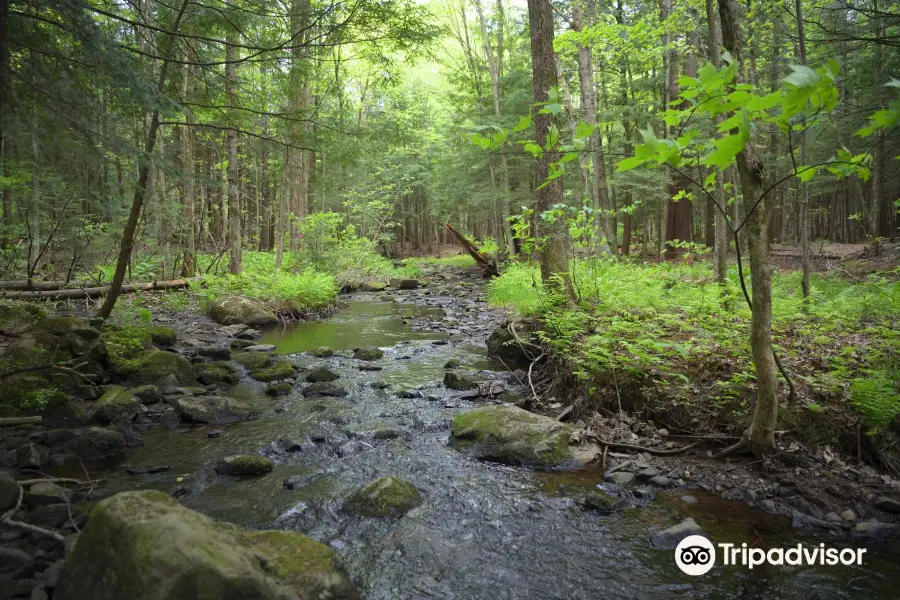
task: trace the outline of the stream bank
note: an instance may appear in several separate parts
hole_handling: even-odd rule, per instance
[[[94,501],[122,490],[155,489],[177,498],[181,504],[209,516],[243,526],[301,532],[329,546],[342,559],[351,578],[366,598],[636,598],[648,596],[742,597],[765,592],[782,598],[817,592],[821,597],[890,596],[900,577],[892,556],[897,546],[870,546],[869,561],[861,570],[838,568],[770,569],[763,572],[720,569],[712,576],[690,580],[677,571],[670,551],[653,548],[651,534],[692,516],[714,540],[783,545],[824,539],[792,527],[790,519],[720,498],[699,488],[703,471],[679,458],[609,455],[635,482],[605,482],[602,470],[542,471],[476,460],[447,445],[454,417],[464,412],[504,400],[522,404],[531,392],[484,352],[486,338],[505,318],[487,308],[477,273],[462,271],[431,274],[431,284],[421,289],[349,295],[343,308],[330,319],[279,326],[254,334],[233,327],[234,339],[203,316],[174,317],[161,323],[179,331],[172,349],[194,361],[193,367],[209,374],[211,384],[184,387],[147,406],[133,426],[139,436],[119,457],[100,463],[74,459],[41,468],[57,476],[84,477],[83,463],[97,483],[80,492],[87,502],[73,504],[74,520],[60,513],[55,528],[68,535],[85,524],[84,510]],[[386,519],[353,515],[343,510],[345,500],[364,483],[390,475],[410,482],[421,492],[422,502],[400,518]],[[6,590],[51,593],[62,550],[52,539],[4,530],[4,542],[30,557],[15,569]],[[165,416],[174,397],[221,397],[225,395],[251,407],[255,418],[222,424],[188,424]],[[253,379],[274,367],[257,365],[251,359],[232,365],[230,358],[243,356],[230,346],[243,335],[252,346],[275,347],[254,352],[291,367],[291,375],[271,381]],[[227,456],[254,455],[271,460],[272,471],[253,477],[226,475],[217,468]],[[623,502],[612,511],[596,512],[584,499],[599,488]],[[443,384],[448,371],[478,382],[473,389],[453,390]],[[640,472],[654,468],[672,485],[654,485]],[[365,361],[356,347],[378,347],[384,356]],[[46,442],[48,433],[26,428],[15,435]],[[283,396],[265,393],[270,387],[290,381]],[[747,470],[736,487],[757,475]]]

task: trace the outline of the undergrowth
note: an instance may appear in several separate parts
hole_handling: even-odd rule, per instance
[[[691,406],[684,414],[703,415],[720,422],[723,418],[741,427],[749,422],[753,407],[755,376],[749,348],[749,311],[742,296],[734,268],[725,287],[711,280],[708,264],[641,264],[603,260],[589,260],[576,263],[572,282],[581,300],[573,306],[545,293],[537,266],[513,263],[490,287],[489,302],[538,321],[538,335],[556,356],[565,362],[590,395],[611,393],[635,407]],[[896,424],[900,415],[900,284],[874,275],[859,284],[834,276],[812,276],[810,300],[802,300],[798,273],[776,274],[773,280],[773,342],[800,393],[800,401],[781,413],[786,421],[803,424],[820,441],[836,441],[845,426],[861,414],[866,432],[877,436]]]

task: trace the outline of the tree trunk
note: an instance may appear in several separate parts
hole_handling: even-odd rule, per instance
[[[536,237],[546,237],[547,241],[541,247],[540,265],[542,281],[549,287],[556,287],[570,298],[574,296],[568,272],[568,259],[566,249],[566,229],[558,219],[548,223],[539,217],[553,206],[564,202],[563,177],[558,177],[537,190],[535,207]],[[548,102],[550,88],[556,85],[555,55],[553,48],[553,18],[550,0],[528,0],[528,8],[531,36],[533,84],[533,103],[539,104]],[[550,163],[559,161],[558,148],[546,148],[552,123],[550,114],[536,113],[534,119],[537,144],[546,150],[536,162],[535,183],[538,187],[548,179]]]
[[[616,249],[617,237],[611,213],[612,209],[607,189],[604,160],[600,131],[597,125],[597,109],[592,60],[592,51],[590,46],[578,43],[577,59],[579,72],[580,92],[584,121],[589,125],[594,126],[594,130],[588,140],[588,150],[590,154],[593,176],[588,190],[593,203],[593,207],[600,215],[596,226],[601,225],[608,244],[601,245],[602,249],[614,254]],[[572,11],[572,28],[574,32],[583,32],[583,14],[580,0],[574,0]]]
[[[228,179],[227,192],[228,201],[227,240],[229,251],[229,273],[234,274],[240,274],[242,270],[241,239],[241,219],[238,165],[237,132],[230,127],[226,132],[227,138],[228,164],[227,175]],[[226,59],[225,72],[226,100],[229,107],[236,107],[236,58],[235,45],[237,41],[237,32],[234,26],[229,26],[226,43]],[[233,0],[228,0],[228,5],[231,6]],[[230,114],[228,119],[233,119],[234,115]]]
[[[809,191],[808,182],[800,181],[801,191],[800,214],[799,221],[800,231],[802,278],[802,294],[804,298],[808,298],[810,290],[809,286],[810,268],[809,221]],[[807,66],[804,26],[802,12],[802,0],[796,0],[796,11],[800,60],[803,66]],[[804,127],[800,134],[801,154],[801,166],[805,166],[807,159],[807,135]]]
[[[727,207],[724,189],[724,174],[717,172],[715,186],[715,202],[718,206],[714,206],[714,218],[715,224],[714,231],[713,258],[715,278],[718,283],[724,284],[726,280],[727,268],[728,232],[726,215]],[[706,8],[709,33],[709,42],[708,46],[710,62],[718,69],[720,65],[719,30],[715,9],[715,0],[706,0]],[[716,124],[721,123],[721,116],[715,119]]]
[[[735,158],[745,205],[748,212],[746,226],[750,260],[752,288],[751,351],[756,370],[757,396],[753,421],[742,438],[754,455],[762,456],[775,450],[774,434],[777,420],[777,375],[771,339],[771,276],[765,214],[766,199],[761,197],[764,178],[763,166],[753,148],[749,141]],[[735,0],[718,0],[724,46],[740,65],[741,57],[741,37],[738,18],[739,12]],[[740,74],[737,81],[743,82]]]
[[[195,189],[192,129],[189,125],[181,129],[183,185],[182,220],[183,252],[182,275],[186,277],[193,277],[196,273],[196,262]],[[185,66],[184,81],[184,90],[185,98],[190,98],[190,74]],[[185,118],[189,124],[193,121],[193,113],[187,109]]]

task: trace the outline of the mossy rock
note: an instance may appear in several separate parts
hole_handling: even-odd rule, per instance
[[[456,415],[451,428],[451,444],[460,451],[477,458],[505,463],[542,468],[560,467],[574,462],[568,447],[573,427],[550,418],[537,415],[513,406],[498,406],[494,404]]]
[[[272,383],[266,388],[265,393],[270,396],[285,396],[290,394],[293,387],[291,383],[288,382]]]
[[[141,401],[129,391],[119,386],[110,386],[91,408],[88,414],[91,421],[103,424],[109,424],[122,420],[131,422],[141,410]]]
[[[240,352],[233,355],[232,359],[239,364],[246,367],[249,370],[261,369],[272,365],[275,361],[275,357],[269,354],[253,352]]]
[[[196,381],[193,366],[184,358],[169,351],[153,350],[143,353],[134,359],[127,361],[125,367],[129,383],[136,385],[154,384],[163,389],[192,385]]]
[[[315,368],[306,375],[306,381],[311,383],[322,382],[327,382],[334,381],[340,378],[338,374],[323,366]]]
[[[353,357],[357,359],[369,361],[376,360],[383,358],[384,352],[380,349],[376,347],[363,347],[354,349]]]
[[[381,292],[385,290],[388,286],[387,282],[377,281],[372,281],[364,283],[360,286],[360,291],[371,292]]]
[[[198,363],[193,366],[197,381],[205,385],[224,384],[234,384],[239,382],[240,378],[234,365],[224,361],[214,361],[206,363]]]
[[[326,347],[320,347],[311,351],[312,355],[319,358],[325,358],[330,357],[334,355],[334,351],[330,348]]]
[[[160,491],[136,491],[122,493],[97,503],[72,552],[66,558],[54,595],[54,600],[186,600],[294,600],[298,598],[342,600],[355,600],[359,598],[340,561],[331,549],[301,534],[277,531],[248,531],[233,525],[217,522],[184,507]]]
[[[130,390],[132,394],[140,400],[143,405],[152,405],[161,402],[163,399],[162,393],[158,386],[150,384],[138,386]]]
[[[348,511],[364,516],[381,517],[399,517],[422,503],[422,496],[419,490],[411,483],[405,480],[393,477],[384,477],[367,483],[353,492],[344,503],[343,508]]]
[[[333,382],[315,382],[317,383],[312,383],[303,389],[303,395],[306,397],[344,397],[348,395],[347,389],[340,385]]]
[[[91,461],[114,459],[124,456],[126,449],[126,442],[123,434],[115,430],[97,427],[90,427],[85,429],[77,430],[72,437],[67,438],[63,448],[81,459]]]
[[[242,324],[254,327],[260,327],[275,324],[277,320],[275,313],[270,310],[261,302],[240,296],[224,296],[215,300],[210,304],[209,311],[213,320],[222,325],[233,325]]]
[[[475,381],[466,375],[453,371],[447,371],[444,375],[443,382],[446,387],[453,390],[468,390],[474,388],[476,385]]]
[[[259,411],[255,410],[243,402],[223,396],[184,396],[175,399],[172,403],[176,411],[181,418],[189,422],[207,424],[226,424],[249,420],[259,415]]]
[[[292,378],[296,375],[293,365],[287,361],[283,360],[274,360],[271,365],[262,368],[250,370],[250,375],[252,378],[262,382],[270,382]]]
[[[169,327],[157,325],[150,325],[143,328],[150,340],[155,345],[165,347],[173,346],[177,340],[177,333],[175,329]]]
[[[450,359],[444,364],[443,368],[446,369],[450,370],[459,368],[461,365],[460,361],[456,359]]]
[[[235,455],[226,457],[216,466],[216,471],[223,474],[238,476],[256,476],[271,472],[274,468],[274,464],[270,459],[257,455]]]
[[[0,330],[13,335],[21,335],[29,329],[38,321],[47,317],[44,311],[37,305],[28,303],[18,304],[0,303]]]
[[[609,514],[622,507],[623,503],[620,499],[614,497],[600,490],[591,490],[586,493],[577,500],[577,504],[584,509],[604,514]]]

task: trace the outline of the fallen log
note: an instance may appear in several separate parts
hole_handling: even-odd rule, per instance
[[[97,283],[89,282],[44,281],[26,280],[12,280],[0,281],[0,290],[21,291],[33,291],[56,290],[67,288],[74,288],[93,287]]]
[[[473,244],[460,233],[453,228],[449,223],[445,223],[445,227],[456,239],[464,248],[482,269],[486,277],[499,275],[499,271],[496,263],[496,259],[480,252]]]
[[[57,300],[95,298],[103,296],[109,291],[110,285],[105,286],[85,287],[69,289],[19,291],[6,291],[0,292],[0,298],[4,299],[25,300]],[[201,282],[203,277],[190,279],[178,279],[166,281],[160,281],[144,284],[123,285],[120,292],[122,294],[150,291],[181,289],[188,287],[193,282]]]
[[[0,418],[0,426],[10,426],[28,424],[42,424],[42,416],[29,416],[27,417],[12,417]]]

